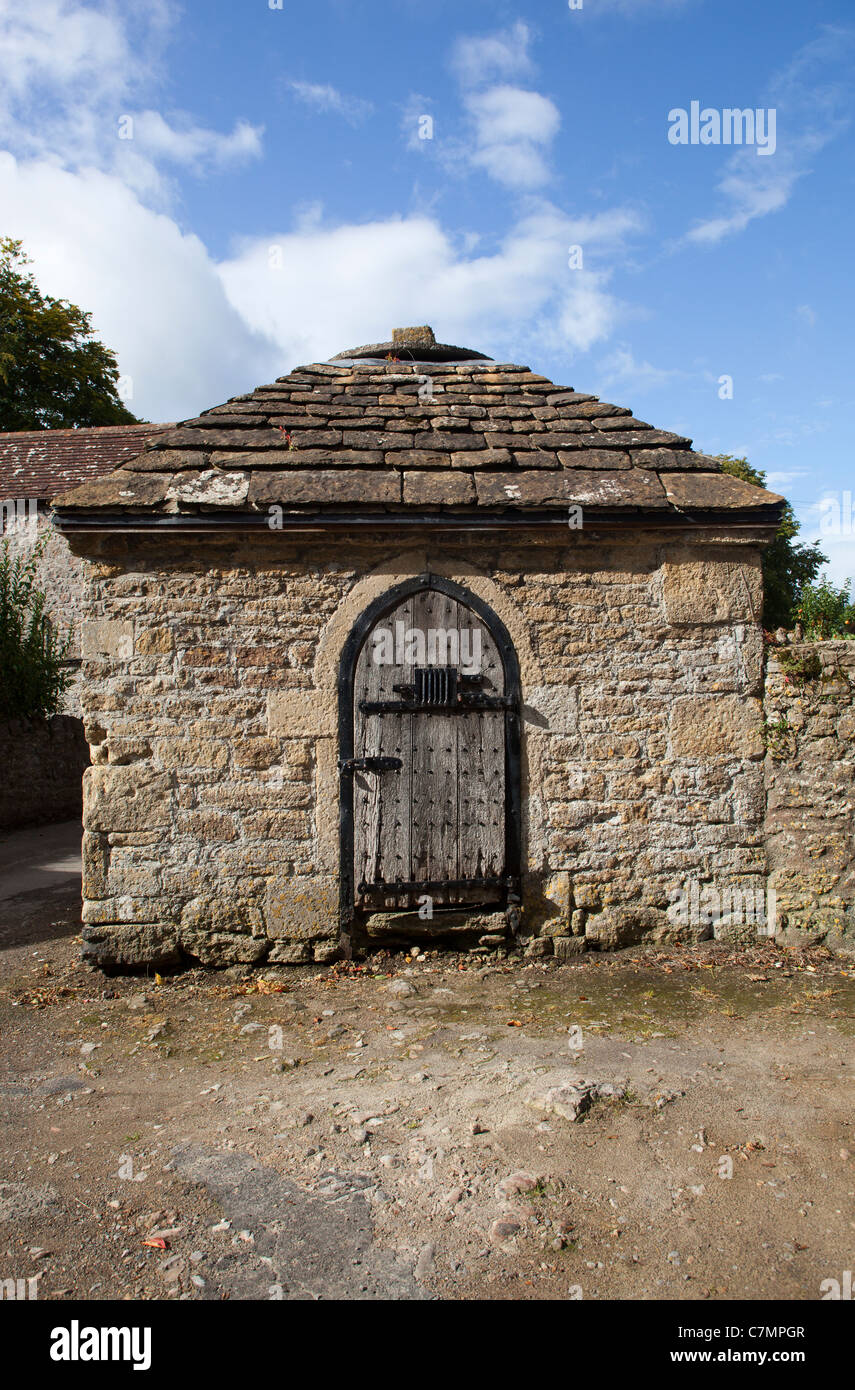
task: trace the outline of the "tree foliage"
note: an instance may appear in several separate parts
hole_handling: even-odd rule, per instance
[[[820,550],[818,541],[809,545],[795,541],[801,527],[788,501],[785,506],[780,527],[771,543],[765,548],[763,557],[764,593],[763,626],[769,631],[780,627],[791,628],[798,619],[798,606],[805,588],[813,584],[822,566],[828,562],[828,557]],[[747,459],[728,455],[718,455],[724,472],[760,487],[766,487],[766,473],[750,466]]]
[[[121,402],[117,390],[119,374],[115,355],[94,336],[90,315],[70,302],[43,295],[26,267],[28,263],[20,241],[0,237],[0,430],[13,431],[133,423],[137,420]]]
[[[38,569],[45,542],[43,538],[27,553],[14,554],[7,539],[0,542],[0,719],[45,716],[57,713],[71,678],[71,671],[63,665],[71,643],[71,630],[62,636],[53,625],[45,612],[46,594],[38,587]]]
[[[803,626],[805,637],[811,640],[824,640],[832,638],[855,638],[855,609],[850,592],[851,580],[847,580],[843,586],[838,588],[828,578],[815,585],[809,584],[803,587],[796,615]]]

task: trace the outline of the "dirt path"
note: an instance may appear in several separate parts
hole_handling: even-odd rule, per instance
[[[163,980],[105,979],[77,962],[75,895],[60,887],[0,902],[0,1107],[0,1279],[36,1277],[41,1298],[530,1299],[819,1299],[822,1280],[841,1277],[855,1259],[855,1135],[853,1129],[855,969],[817,951],[797,956],[766,944],[739,954],[714,945],[695,951],[643,949],[561,965],[441,955],[420,959],[376,957],[361,968],[271,972],[247,980],[195,972]]]

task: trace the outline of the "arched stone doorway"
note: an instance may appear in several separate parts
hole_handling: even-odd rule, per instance
[[[449,912],[506,912],[515,927],[520,899],[520,674],[514,645],[504,624],[482,599],[450,580],[427,572],[397,585],[371,603],[355,624],[342,650],[339,671],[340,867],[342,932],[346,944],[367,918],[392,912],[431,921],[438,935]]]

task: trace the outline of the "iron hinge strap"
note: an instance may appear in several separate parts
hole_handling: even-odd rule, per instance
[[[342,773],[360,771],[382,772],[401,769],[403,765],[402,759],[394,757],[367,756],[339,759],[339,768]]]

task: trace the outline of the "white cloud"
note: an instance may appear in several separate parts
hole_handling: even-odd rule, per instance
[[[731,158],[728,171],[720,180],[717,186],[718,192],[731,201],[731,211],[725,215],[705,220],[693,226],[687,234],[687,239],[694,243],[710,245],[716,244],[726,237],[742,231],[755,219],[780,210],[786,205],[797,182],[807,171],[793,166],[788,159],[787,166],[771,167],[768,159],[761,164],[755,151],[744,151]]]
[[[477,86],[488,79],[528,74],[533,68],[528,50],[532,35],[529,26],[518,20],[514,25],[495,34],[483,37],[465,37],[458,39],[453,49],[451,64],[462,84],[467,87]]]
[[[766,478],[766,485],[770,490],[782,492],[789,489],[803,478],[811,476],[806,470],[799,469],[784,471],[767,471]]]
[[[797,518],[801,526],[800,542],[809,543],[819,541],[822,552],[828,556],[828,565],[823,568],[820,578],[830,578],[835,585],[841,585],[848,579],[855,581],[855,521],[852,514],[852,491],[838,491],[826,488],[815,502],[799,504],[795,509]],[[839,527],[840,534],[828,534],[829,522]],[[833,508],[823,504],[829,501],[833,503]]]
[[[483,169],[494,179],[508,188],[531,189],[548,182],[551,174],[541,149],[552,141],[560,126],[560,114],[552,101],[538,93],[508,86],[497,86],[467,96],[464,103],[472,119],[474,148],[470,152],[470,163]]]
[[[253,329],[280,343],[283,359],[291,362],[322,358],[367,341],[386,341],[396,323],[431,322],[443,340],[476,347],[492,355],[528,350],[539,355],[548,350],[581,352],[610,333],[621,309],[609,292],[604,271],[568,271],[567,248],[584,229],[593,255],[599,235],[602,246],[627,234],[637,225],[632,213],[612,214],[578,223],[547,205],[520,220],[491,254],[472,254],[456,245],[435,219],[424,215],[330,228],[304,227],[270,238],[248,240],[220,270],[231,303]],[[271,269],[270,243],[280,248],[281,269]]]
[[[133,117],[133,137],[148,155],[174,163],[198,166],[218,167],[260,156],[262,152],[261,136],[264,130],[239,119],[230,135],[224,135],[182,119],[172,127],[158,111],[146,110]]]
[[[497,86],[467,98],[466,105],[475,118],[477,138],[480,144],[503,143],[521,140],[545,144],[554,137],[560,126],[560,115],[553,102],[538,93],[509,86]]]
[[[228,301],[216,267],[199,238],[182,232],[171,218],[142,206],[135,193],[114,176],[90,169],[76,174],[43,160],[20,163],[4,152],[0,156],[0,203],[6,211],[5,229],[23,239],[42,290],[90,309],[97,334],[118,353],[121,372],[133,378],[134,396],[128,403],[135,414],[155,420],[182,418],[252,386],[281,369],[277,349],[248,327]]]
[[[116,93],[123,88],[131,56],[125,28],[115,14],[60,0],[29,0],[25,6],[17,0],[0,0],[0,46],[3,52],[3,67],[0,86],[6,101],[30,95],[37,88],[48,88],[54,96],[62,93]]]
[[[643,392],[672,385],[676,381],[687,377],[691,374],[681,369],[659,368],[646,361],[638,361],[630,349],[621,346],[597,365],[597,379],[605,385],[617,385],[623,389]]]
[[[558,108],[546,95],[495,79],[530,73],[534,68],[528,51],[532,32],[520,20],[511,27],[488,36],[460,38],[453,47],[451,64],[459,79],[468,128],[462,138],[446,142],[439,154],[450,174],[478,168],[501,185],[515,191],[529,191],[544,185],[552,178],[545,152],[562,124]],[[411,104],[404,118],[411,122],[414,113]],[[415,142],[410,130],[408,143],[412,148]]]
[[[827,26],[820,38],[805,46],[770,84],[766,105],[777,112],[777,149],[771,156],[759,157],[755,148],[744,148],[730,159],[716,189],[729,206],[722,214],[696,223],[687,234],[687,241],[709,246],[746,229],[753,220],[780,211],[788,202],[797,184],[811,172],[812,159],[851,124],[851,85],[846,67],[855,46],[855,29]],[[839,65],[842,77],[834,76]]]
[[[814,309],[808,304],[804,304],[797,307],[796,314],[799,318],[807,327],[812,328],[817,324],[817,315]]]
[[[814,540],[820,540],[822,550],[828,557],[828,563],[821,572],[819,579],[829,578],[833,584],[840,587],[848,580],[855,582],[855,544],[851,536],[847,538],[834,538],[806,533],[801,539],[809,543]]]
[[[628,16],[641,15],[667,16],[675,11],[686,7],[695,0],[584,0],[583,10],[594,16],[604,13],[617,12]]]
[[[260,155],[262,129],[240,119],[227,135],[202,127],[180,111],[167,117],[155,109],[138,109],[142,93],[157,84],[162,51],[169,33],[172,10],[165,0],[143,0],[120,11],[111,4],[101,9],[72,0],[0,0],[0,50],[4,58],[0,79],[0,140],[17,154],[50,159],[79,169],[89,166],[115,171],[147,197],[166,199],[170,188],[158,169],[158,160],[182,164],[200,173]],[[133,139],[119,139],[120,119],[132,118]]]
[[[372,102],[345,95],[333,86],[328,84],[318,84],[302,81],[292,80],[287,84],[299,100],[321,112],[329,112],[340,115],[354,125],[366,118],[374,110]]]
[[[6,233],[23,238],[42,289],[91,309],[96,333],[117,352],[121,372],[134,380],[133,411],[150,419],[182,418],[285,371],[300,361],[321,358],[368,340],[386,338],[399,323],[432,322],[441,337],[504,358],[555,352],[569,358],[606,339],[626,311],[610,291],[602,253],[619,251],[642,225],[633,210],[617,208],[591,216],[569,217],[547,202],[527,198],[502,240],[489,244],[463,228],[455,238],[429,214],[329,227],[318,205],[293,210],[294,221],[277,234],[249,238],[218,266],[200,239],[183,231],[168,213],[169,185],[161,166],[213,169],[260,154],[260,131],[239,119],[230,133],[219,134],[181,114],[159,112],[137,74],[150,71],[166,21],[159,0],[142,0],[132,12],[94,9],[72,0],[34,0],[25,23],[9,0],[0,0],[0,36],[15,39],[28,80],[16,86],[11,113],[0,129],[20,158],[0,152],[0,197]],[[527,66],[528,29],[521,25],[458,53],[473,138],[465,159],[480,159],[493,177],[516,189],[529,189],[546,177],[545,152],[559,125],[559,113],[549,98],[508,84],[473,87],[494,73],[506,76]],[[82,65],[66,64],[51,52],[53,21],[72,24],[67,43]],[[133,139],[118,140],[117,112],[134,116]],[[568,268],[568,247],[582,245],[585,269]],[[309,97],[334,109],[335,88]],[[57,112],[53,121],[32,119],[43,108]],[[110,22],[86,28],[93,13]],[[281,253],[281,270],[270,252],[275,244]]]

